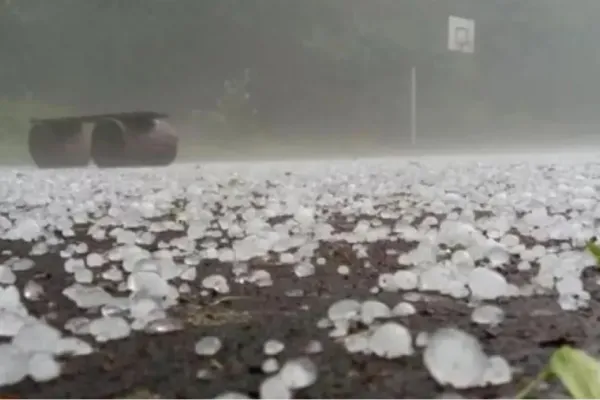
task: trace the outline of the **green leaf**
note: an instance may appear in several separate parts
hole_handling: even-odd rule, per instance
[[[520,391],[519,391],[515,397],[517,399],[523,399],[530,398],[531,394],[539,384],[548,380],[552,375],[552,373],[547,365],[538,376],[533,380],[524,388]]]
[[[551,372],[558,377],[563,385],[574,399],[600,399],[600,365],[599,361],[588,355],[583,351],[566,346],[564,346],[554,352],[550,360],[549,367]]]
[[[586,244],[586,248],[595,258],[598,265],[600,266],[600,246],[595,243],[596,242],[590,241]]]

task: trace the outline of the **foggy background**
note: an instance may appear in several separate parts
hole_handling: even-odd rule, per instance
[[[410,147],[410,68],[416,66],[418,79],[418,146],[424,148],[499,146],[526,144],[544,146],[551,142],[592,141],[600,135],[600,0],[43,0],[0,0],[0,144],[12,154],[25,143],[29,117],[149,109],[169,112],[182,137],[182,152],[190,156],[236,155],[253,152],[351,151],[358,155],[373,149],[388,150]],[[447,49],[448,15],[475,19],[475,54],[450,53]]]

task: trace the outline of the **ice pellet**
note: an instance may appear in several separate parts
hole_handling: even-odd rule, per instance
[[[13,345],[4,343],[5,344],[0,344],[0,364],[0,387],[18,383],[24,379],[29,373],[29,355]]]
[[[67,337],[60,340],[58,344],[56,354],[59,355],[87,355],[92,353],[93,349],[91,345],[84,341],[78,338],[74,337]]]
[[[269,374],[275,373],[279,368],[279,364],[276,358],[269,358],[264,360],[261,367],[264,373]]]
[[[5,309],[0,309],[0,336],[7,337],[13,337],[21,330],[23,326],[27,324],[29,320],[29,317],[13,311]]]
[[[398,291],[399,287],[395,279],[394,274],[388,273],[384,273],[379,275],[378,280],[378,287],[385,291],[392,292]]]
[[[339,265],[337,269],[338,274],[343,275],[345,276],[350,274],[350,269],[348,266],[344,265]]]
[[[285,346],[281,341],[270,339],[265,342],[263,348],[265,355],[269,356],[273,356],[278,354],[284,350]]]
[[[90,334],[93,335],[98,342],[103,342],[125,338],[131,333],[131,327],[124,318],[112,316],[106,316],[94,320],[90,322],[89,329]]]
[[[46,382],[58,378],[61,372],[61,365],[55,360],[53,356],[47,353],[35,353],[30,357],[28,365],[28,374],[34,380],[38,382]]]
[[[488,364],[486,368],[484,373],[483,378],[484,383],[492,385],[502,385],[508,383],[512,380],[512,370],[509,364],[503,357],[499,356],[491,356],[488,360]]]
[[[314,354],[319,353],[323,351],[323,346],[321,342],[317,340],[312,340],[307,343],[307,344],[304,351],[308,354]]]
[[[272,376],[265,379],[261,384],[259,388],[259,395],[261,399],[281,399],[283,400],[292,398],[292,392],[285,382],[283,380],[280,375],[281,374],[277,374]]]
[[[0,284],[9,285],[13,285],[16,281],[16,276],[13,272],[9,267],[4,265],[0,265]]]
[[[221,275],[214,274],[204,278],[202,282],[202,286],[207,289],[213,290],[218,293],[222,294],[226,294],[230,292],[230,288],[226,278]]]
[[[145,326],[144,331],[150,334],[162,334],[169,333],[182,330],[184,327],[183,322],[178,319],[173,318],[169,317],[165,317],[152,320]]]
[[[224,392],[213,399],[228,399],[226,400],[233,399],[249,399],[251,398],[247,395],[237,392]]]
[[[449,385],[459,389],[465,389],[480,386],[483,381],[483,375],[488,365],[488,360],[478,340],[470,334],[454,328],[441,328],[430,336],[423,354],[424,363],[431,376],[441,385]]]
[[[195,350],[196,354],[203,356],[213,356],[220,350],[222,346],[222,342],[218,337],[210,336],[206,336],[201,339],[197,342],[195,346]]]
[[[40,284],[33,280],[29,280],[25,285],[23,291],[23,297],[31,301],[36,301],[40,299],[44,293],[44,289]]]
[[[361,304],[360,317],[364,324],[369,325],[375,321],[376,319],[387,318],[391,317],[392,314],[390,308],[385,304],[379,301],[373,300],[367,300]]]
[[[371,351],[369,347],[370,343],[369,342],[370,333],[365,331],[357,333],[344,337],[344,345],[346,349],[349,353],[370,353]]]
[[[86,256],[86,263],[90,268],[94,268],[102,266],[104,263],[104,257],[99,254],[95,253],[91,253]]]
[[[394,283],[393,282],[393,287],[397,287],[401,290],[407,291],[414,290],[418,285],[418,276],[415,272],[408,270],[399,270],[394,273],[392,278]]]
[[[69,331],[77,335],[85,335],[90,333],[89,327],[91,322],[89,318],[85,317],[75,317],[68,320],[65,324],[64,328]]]
[[[372,352],[380,357],[392,359],[413,354],[414,350],[412,344],[412,338],[410,333],[407,328],[400,324],[393,322],[388,322],[375,329],[369,340],[369,347]]]
[[[490,325],[494,326],[499,324],[503,321],[504,317],[504,311],[500,307],[493,305],[482,305],[474,309],[471,315],[471,320],[478,324],[486,325]]]
[[[285,362],[280,371],[279,374],[285,386],[290,389],[295,390],[302,389],[312,385],[316,381],[318,373],[317,367],[314,362],[307,357],[299,357]]]
[[[416,313],[416,309],[414,305],[408,302],[399,302],[391,311],[392,315],[397,316],[407,316],[412,315]]]
[[[506,296],[508,289],[508,285],[506,280],[503,275],[493,270],[482,267],[476,267],[470,274],[468,284],[473,297],[484,300],[491,300]]]
[[[29,270],[30,269],[34,267],[35,265],[34,261],[30,259],[25,258],[23,259],[19,259],[13,262],[11,265],[12,270],[16,272]]]
[[[297,277],[302,278],[314,275],[315,271],[315,267],[311,264],[309,263],[303,263],[296,265],[294,268],[294,272]]]
[[[33,321],[24,325],[13,338],[12,343],[14,345],[23,351],[28,352],[44,352],[53,354],[57,351],[59,342],[61,338],[60,331],[42,322]]]
[[[328,310],[328,317],[331,321],[344,320],[348,320],[353,319],[359,316],[361,308],[361,303],[355,300],[351,299],[344,299],[336,302],[331,305]]]

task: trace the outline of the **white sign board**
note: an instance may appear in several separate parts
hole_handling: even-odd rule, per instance
[[[466,19],[454,16],[450,16],[448,22],[448,50],[453,51],[467,53],[474,53],[475,47],[475,24],[474,20]]]

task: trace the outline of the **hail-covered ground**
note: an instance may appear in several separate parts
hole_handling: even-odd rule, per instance
[[[403,159],[180,165],[162,169],[99,170],[95,169],[41,171],[32,169],[0,170],[0,395],[24,397],[190,397],[253,398],[510,397],[537,374],[553,350],[566,342],[597,353],[600,333],[599,276],[592,257],[584,250],[585,242],[596,235],[600,212],[600,158],[582,154],[540,156]],[[540,396],[561,396],[554,385],[540,387]]]

